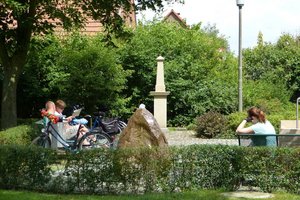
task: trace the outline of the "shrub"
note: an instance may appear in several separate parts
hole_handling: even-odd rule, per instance
[[[267,192],[282,190],[300,194],[300,185],[299,181],[300,173],[300,148],[247,147],[216,145],[194,145],[168,148],[166,152],[155,148],[140,148],[110,151],[105,149],[96,149],[89,151],[82,151],[76,154],[59,154],[55,151],[47,149],[2,145],[0,149],[0,188],[11,189],[23,189],[40,191],[70,193],[101,194],[128,193],[138,194],[146,192],[168,192],[201,189],[217,189],[234,190],[239,186],[242,180],[247,180],[246,184],[250,186],[256,186]],[[59,167],[55,167],[58,163]]]
[[[0,148],[0,188],[9,189],[34,189],[39,191],[44,190],[46,185],[51,177],[50,170],[51,164],[53,164],[53,161],[57,161],[56,153],[48,149],[44,149],[33,147],[22,146],[12,145],[2,145]]]
[[[31,137],[30,136],[33,131],[33,130],[32,126],[26,125],[20,125],[0,132],[0,144],[12,144],[25,145],[30,143],[31,139]]]
[[[221,114],[217,112],[210,111],[201,116],[196,119],[196,136],[199,137],[209,138],[213,138],[217,136],[226,131],[227,121],[225,117]]]
[[[228,130],[235,132],[235,131],[240,123],[241,123],[242,120],[246,118],[247,114],[246,112],[235,112],[237,113],[233,113],[227,116],[226,117],[228,122],[227,126]]]
[[[40,134],[41,125],[34,123],[39,120],[37,119],[31,118],[29,119],[18,119],[18,125],[15,127],[10,128],[2,131],[0,131],[0,144],[9,144],[26,145],[30,144],[32,140]]]

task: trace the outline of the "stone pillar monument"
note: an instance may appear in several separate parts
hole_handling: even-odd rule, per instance
[[[167,128],[167,96],[171,93],[165,90],[164,77],[164,66],[163,64],[164,58],[160,56],[157,59],[157,71],[156,80],[155,91],[151,91],[150,94],[150,95],[154,96],[154,116],[157,121],[159,125],[162,130]]]

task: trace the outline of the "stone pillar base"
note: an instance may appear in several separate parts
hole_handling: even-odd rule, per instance
[[[169,92],[157,92],[153,91],[149,93],[151,94],[150,95],[154,96],[154,117],[157,121],[161,129],[162,128],[167,128],[167,96],[171,93]]]

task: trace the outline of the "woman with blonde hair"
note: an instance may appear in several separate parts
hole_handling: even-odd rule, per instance
[[[258,135],[267,134],[276,134],[275,130],[272,124],[267,120],[264,112],[258,108],[254,107],[252,107],[247,111],[248,115],[247,118],[242,121],[238,127],[237,126],[236,132],[240,134],[260,134]],[[254,136],[252,141],[254,146],[276,146],[276,137],[274,136]],[[252,126],[246,127],[245,126],[247,122],[252,122]]]

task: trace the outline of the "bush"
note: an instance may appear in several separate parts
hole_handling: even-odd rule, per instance
[[[210,111],[210,112],[204,114],[196,119],[196,136],[199,137],[209,138],[213,138],[217,136],[226,131],[227,121],[225,117],[221,114],[217,112]]]
[[[170,178],[169,187],[173,188],[177,187],[184,190],[199,189],[212,189],[221,188],[227,190],[232,190],[236,189],[239,185],[239,181],[241,176],[239,172],[239,165],[238,161],[242,155],[237,148],[233,148],[229,146],[213,145],[192,145],[179,148],[173,148],[172,155],[172,167],[170,173]]]
[[[141,148],[110,151],[103,149],[96,149],[88,151],[82,151],[76,154],[59,154],[55,151],[45,149],[20,146],[13,146],[1,145],[0,150],[0,188],[9,189],[23,189],[41,191],[67,193],[111,194],[120,193],[129,193],[138,194],[148,192],[169,192],[200,189],[216,189],[235,190],[244,180],[248,180],[246,184],[250,186],[256,186],[267,192],[282,190],[300,194],[300,158],[300,148],[247,147],[216,145],[195,145],[180,147],[174,147],[164,150],[152,148]],[[53,166],[59,162],[59,170]]]
[[[9,144],[26,145],[30,144],[32,140],[40,134],[40,129],[41,129],[40,125],[39,125],[34,122],[38,121],[38,119],[29,118],[31,119],[18,119],[18,125],[15,127],[10,128],[2,131],[0,131],[0,144]]]
[[[237,166],[233,161],[240,156],[228,146],[199,146],[195,145],[182,148],[159,149],[153,148],[125,149],[113,151],[108,151],[104,149],[96,149],[88,151],[82,151],[76,154],[71,154],[59,155],[53,151],[37,148],[31,148],[12,146],[4,146],[0,147],[0,188],[12,189],[15,188],[19,189],[40,190],[51,192],[66,193],[114,194],[115,193],[133,193],[135,194],[147,192],[172,192],[178,190],[186,190],[206,188],[208,189],[217,188],[222,188],[230,190],[238,186],[239,177]],[[63,159],[65,164],[64,168],[61,166],[59,171],[54,171],[58,168],[53,167],[53,163],[58,163],[59,159]],[[50,175],[55,173],[55,177]],[[36,179],[40,176],[39,180]]]
[[[266,192],[271,192],[275,191],[279,189],[284,189],[289,192],[300,193],[300,185],[299,181],[300,175],[299,171],[300,169],[300,162],[299,157],[300,153],[299,148],[277,148],[259,147],[257,148],[244,148],[243,151],[244,157],[243,155],[239,161],[241,165],[241,172],[245,180],[251,180],[251,186],[257,186],[262,190]]]
[[[31,126],[27,125],[19,125],[21,126],[14,127],[0,132],[0,144],[14,144],[23,145],[30,144],[32,138],[30,136],[33,131],[33,129]]]
[[[228,130],[235,132],[238,126],[241,122],[242,120],[246,118],[247,114],[246,112],[236,112],[231,114],[227,116],[226,117],[228,122],[227,126]]]
[[[4,145],[0,147],[0,188],[9,189],[32,189],[40,191],[44,190],[45,186],[51,178],[50,169],[52,163],[57,160],[55,156],[55,152],[48,149],[44,149],[33,147],[20,146],[12,145]]]

